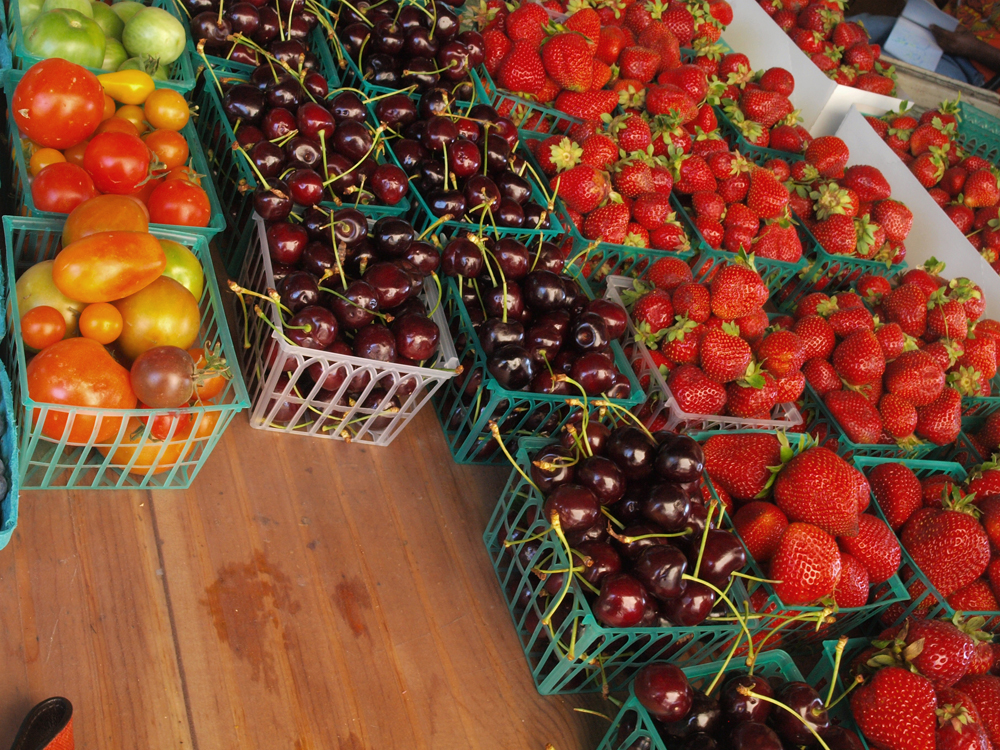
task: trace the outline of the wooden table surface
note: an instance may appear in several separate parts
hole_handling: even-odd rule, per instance
[[[189,491],[22,492],[19,524],[11,544],[0,552],[0,748],[8,747],[23,716],[37,700],[62,694],[74,702],[77,745],[82,750],[361,750],[457,749],[590,750],[608,728],[605,720],[573,711],[574,705],[613,711],[597,697],[541,697],[535,690],[482,542],[482,533],[508,473],[501,469],[459,466],[452,462],[434,414],[427,408],[388,449],[250,430],[245,417],[237,418]]]

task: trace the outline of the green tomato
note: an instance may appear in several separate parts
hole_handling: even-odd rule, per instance
[[[145,55],[140,56],[127,59],[118,67],[118,70],[141,70],[147,73],[156,80],[169,80],[170,67],[158,64],[156,60]]]
[[[177,60],[184,51],[186,40],[186,29],[176,18],[166,11],[156,7],[148,7],[138,12],[126,22],[122,37],[122,41],[127,51],[133,56],[145,54],[158,59],[161,64],[170,64]]]
[[[86,304],[72,299],[63,294],[55,285],[52,276],[54,259],[37,263],[26,270],[16,282],[16,292],[19,311],[21,316],[33,308],[41,306],[51,306],[62,314],[66,323],[66,338],[78,336],[78,319]]]
[[[58,8],[74,10],[90,18],[93,18],[93,12],[89,0],[44,0],[41,10],[42,14]]]
[[[95,21],[102,29],[106,37],[120,41],[125,22],[107,5],[99,0],[93,0],[92,5],[93,16]]]
[[[24,33],[24,44],[26,51],[30,54],[43,59],[58,57],[85,67],[100,68],[104,61],[106,44],[104,33],[94,20],[76,11],[67,9],[56,9],[38,16]]]
[[[123,23],[127,23],[134,15],[145,8],[144,4],[130,0],[124,0],[121,2],[116,3],[111,6],[112,11],[117,14]]]
[[[204,287],[204,273],[201,263],[191,250],[176,242],[168,240],[159,240],[167,259],[167,264],[163,274],[173,279],[189,290],[196,300],[200,300]]]
[[[127,53],[123,45],[117,40],[110,37],[106,39],[106,45],[104,62],[100,69],[109,72],[114,72],[118,70],[120,66],[128,57]]]
[[[42,6],[43,0],[23,0],[18,4],[19,13],[19,17],[22,29],[26,28],[40,15]]]

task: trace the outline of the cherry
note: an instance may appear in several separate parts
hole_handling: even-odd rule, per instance
[[[718,732],[722,724],[722,712],[717,699],[710,697],[699,691],[694,691],[691,708],[686,716],[679,720],[671,723],[662,724],[658,727],[661,734],[670,737],[683,738],[698,734],[713,735]]]
[[[306,307],[318,304],[320,296],[316,277],[304,271],[294,271],[283,278],[277,286],[281,296],[282,303],[294,314]]]
[[[415,237],[411,224],[403,219],[395,217],[382,217],[376,221],[369,234],[374,240],[379,253],[389,257],[403,257]]]
[[[617,465],[609,459],[599,456],[592,456],[580,462],[576,472],[577,482],[591,490],[602,504],[606,506],[616,503],[623,497],[625,490],[625,479]]]
[[[407,314],[394,320],[392,326],[392,331],[396,339],[396,348],[399,355],[418,362],[430,359],[437,350],[440,337],[440,332],[436,323],[424,315]]]
[[[285,157],[290,165],[299,165],[304,167],[315,168],[322,164],[322,153],[318,146],[318,144],[307,138],[296,136],[288,141],[285,145],[284,150]]]
[[[434,116],[448,114],[454,101],[450,91],[444,87],[438,86],[429,88],[422,93],[418,105],[418,115],[424,120],[428,120]],[[456,120],[456,128],[459,127]]]
[[[815,743],[815,737],[808,727],[819,734],[830,728],[830,720],[825,706],[817,691],[803,681],[788,681],[778,688],[775,698],[793,710],[799,718],[783,710],[772,712],[771,723],[776,732],[786,741],[794,744],[803,745]]]
[[[468,51],[469,65],[474,67],[483,63],[485,59],[485,44],[482,36],[478,31],[469,30],[458,34],[455,39],[462,43]]]
[[[524,211],[518,204],[502,197],[499,209],[494,213],[495,225],[499,227],[520,228],[524,225]]]
[[[566,332],[572,319],[570,313],[565,310],[554,310],[537,316],[535,319],[535,324],[551,327],[557,335],[563,336]],[[582,422],[582,418],[581,413],[577,412],[574,420],[574,424]]]
[[[522,209],[524,216],[524,227],[530,229],[550,229],[552,225],[549,212],[541,206],[533,202],[525,203]],[[559,270],[561,270],[561,264]]]
[[[191,19],[190,26],[192,39],[196,47],[201,40],[205,41],[205,50],[209,53],[220,51],[225,48],[227,39],[232,33],[231,25],[225,18],[221,18],[213,11],[208,11],[197,15]]]
[[[244,150],[250,149],[255,145],[263,140],[263,134],[258,127],[251,125],[244,125],[236,132],[237,141]]]
[[[458,130],[452,120],[444,116],[434,116],[428,120],[424,141],[424,146],[433,152],[443,152],[446,148],[450,149],[451,145],[458,137]]]
[[[394,130],[399,130],[417,120],[416,105],[405,94],[399,93],[378,100],[375,106],[375,113],[380,123],[385,124]]]
[[[608,576],[618,573],[622,566],[621,558],[611,545],[605,541],[584,541],[575,541],[574,547],[584,558],[589,560],[589,565],[585,563],[584,569],[581,574],[585,580],[596,586],[600,586],[602,581]],[[605,526],[598,524],[587,530],[591,532],[595,530],[606,533]]]
[[[604,319],[597,312],[584,312],[575,319],[571,325],[570,338],[577,349],[585,352],[602,350],[608,346],[609,340],[609,334]]]
[[[642,502],[642,514],[645,518],[661,527],[665,532],[674,533],[684,531],[690,508],[689,496],[677,485],[672,483],[659,483],[650,486]]]
[[[428,159],[419,165],[419,186],[421,190],[429,194],[437,190],[443,191],[447,189],[444,182],[445,172],[443,163],[432,159]]]
[[[573,424],[576,429],[578,439],[588,442],[592,455],[601,455],[604,450],[604,446],[611,429],[604,424],[592,419],[588,421],[586,428],[582,428],[582,412],[576,411],[568,420],[567,424]],[[568,448],[573,447],[574,441],[567,429],[561,438],[561,443]],[[547,322],[544,325],[554,325]],[[540,320],[539,325],[543,324]]]
[[[652,462],[657,446],[647,434],[635,427],[625,425],[613,429],[605,445],[605,454],[619,466],[627,480],[647,478],[652,472]]]
[[[496,173],[505,170],[510,160],[511,152],[511,148],[508,142],[491,128],[485,140],[484,147],[485,160],[489,171]],[[498,183],[498,187],[501,191],[503,197],[503,189]]]
[[[696,733],[687,738],[680,747],[680,750],[716,750],[720,747],[718,741],[710,735],[702,733]]]
[[[417,267],[420,272],[426,276],[436,272],[439,268],[441,264],[441,255],[433,246],[426,242],[418,241],[410,244],[405,253],[405,259]]]
[[[680,596],[664,603],[663,613],[673,622],[682,627],[692,627],[701,623],[710,615],[715,602],[715,593],[703,584],[689,581]]]
[[[524,308],[523,296],[519,284],[514,281],[507,281],[506,285],[498,285],[492,288],[483,295],[483,304],[488,315],[496,317],[502,317],[505,309],[509,317],[520,318]]]
[[[294,315],[285,326],[286,334],[296,345],[314,349],[323,349],[332,344],[336,337],[338,329],[337,319],[328,309],[314,305],[304,308]]]
[[[389,55],[397,55],[403,50],[405,38],[402,27],[395,23],[390,19],[381,19],[373,27],[372,35],[374,42],[374,49]]]
[[[329,96],[329,86],[323,75],[315,71],[307,71],[303,77],[303,85],[307,92],[317,99],[324,100]]]
[[[475,174],[468,178],[463,188],[463,192],[468,212],[474,215],[488,207],[490,211],[497,211],[500,206],[501,200],[498,188],[490,177],[480,174]]]
[[[644,548],[633,564],[632,573],[655,598],[662,600],[670,600],[680,596],[688,583],[681,578],[687,572],[687,559],[681,551],[672,545],[666,543],[662,543]]]
[[[330,142],[335,151],[341,154],[353,162],[357,162],[367,155],[372,147],[373,141],[371,134],[365,124],[352,120],[345,120],[338,125]]]
[[[562,529],[570,531],[586,529],[596,524],[601,518],[600,504],[597,497],[586,487],[576,484],[561,484],[554,489],[545,500],[543,507],[546,519],[550,519],[553,513],[557,513]]]
[[[622,542],[616,539],[615,546],[626,559],[637,560],[645,548],[668,544],[668,540],[661,536],[656,536],[663,533],[661,529],[649,523],[640,522],[628,525],[620,532],[620,536],[627,538],[646,537],[636,541]]]
[[[393,206],[399,203],[408,192],[409,184],[406,174],[401,168],[393,164],[378,164],[368,183],[376,197],[385,205]]]
[[[267,180],[276,177],[285,169],[285,154],[282,149],[266,140],[261,140],[253,146],[249,154],[252,163],[263,178]]]
[[[614,383],[614,361],[607,355],[600,352],[591,352],[581,356],[573,363],[570,374],[573,379],[582,385],[588,396],[598,396],[609,390]]]
[[[363,357],[384,362],[392,362],[396,356],[395,338],[388,328],[379,323],[371,323],[359,329],[356,334],[353,343],[353,349],[355,356]]]
[[[500,318],[489,318],[480,326],[479,333],[480,343],[486,356],[490,356],[496,351],[505,346],[513,344],[523,346],[525,342],[524,326],[520,323],[512,321],[505,322]]]
[[[532,380],[534,376],[534,365],[527,350],[515,344],[504,346],[495,352],[487,361],[487,369],[501,387],[511,390],[519,390],[527,386]]]
[[[263,117],[261,123],[261,129],[267,139],[272,141],[282,138],[297,129],[297,122],[295,117],[288,109],[277,107],[267,111]]]
[[[299,81],[289,74],[284,74],[275,81],[269,83],[265,90],[265,99],[270,106],[291,109],[295,108],[307,98],[303,87]],[[259,19],[255,9],[254,14]]]
[[[306,102],[297,107],[295,121],[301,136],[319,142],[321,132],[326,142],[330,143],[332,138],[336,136],[338,129],[333,116],[326,108],[316,102]]]
[[[525,345],[528,349],[533,360],[544,367],[543,362],[550,361],[558,354],[563,341],[562,335],[556,330],[554,326],[542,324],[536,324],[529,329],[525,337]],[[549,374],[546,370],[545,375]]]
[[[435,60],[425,57],[414,57],[404,64],[402,75],[402,85],[407,86],[414,86],[419,90],[425,89],[439,83],[441,79],[441,73],[438,68],[438,64]]]
[[[633,688],[636,697],[646,710],[656,719],[662,722],[672,722],[682,720],[691,709],[693,704],[693,692],[685,674],[680,668],[673,664],[653,663],[644,667],[637,672],[634,679]]]
[[[568,460],[573,458],[572,452],[560,446],[548,446],[540,451],[533,457],[530,469],[530,475],[532,480],[543,494],[550,493],[555,487],[572,482],[575,474],[574,466],[568,464]],[[539,463],[552,465],[545,468],[540,467]]]
[[[367,236],[367,218],[359,210],[352,208],[341,208],[332,216],[334,233],[338,246],[342,244],[350,248],[364,240]]]
[[[544,312],[559,309],[566,303],[566,289],[558,275],[548,270],[535,270],[527,275],[524,281],[523,287],[525,303],[533,310]]]
[[[379,309],[390,309],[403,302],[410,295],[411,281],[407,273],[394,264],[382,262],[370,265],[361,278],[374,288],[379,302]]]
[[[659,476],[670,481],[685,482],[692,482],[701,479],[704,468],[704,454],[700,445],[690,437],[685,435],[674,435],[668,433],[664,438],[657,452],[654,462],[654,469]]]
[[[427,196],[428,207],[435,217],[449,216],[453,220],[459,219],[466,213],[466,202],[463,193],[456,190],[449,190],[437,189],[429,192]]]
[[[730,737],[731,747],[735,750],[783,750],[783,746],[777,734],[768,726],[755,722],[744,722],[733,727]]]
[[[722,590],[728,586],[730,575],[734,572],[740,570],[747,564],[746,551],[739,539],[733,534],[727,531],[710,529],[706,535],[704,551],[698,577]],[[692,549],[692,555],[698,554]]]
[[[450,170],[460,179],[465,179],[475,174],[481,166],[481,158],[478,149],[474,143],[464,138],[458,138],[447,146],[447,156]]]
[[[639,581],[626,573],[617,573],[605,577],[600,588],[600,592],[592,606],[595,617],[603,624],[609,627],[618,627],[625,628],[637,626],[643,618],[649,600],[648,593]]]
[[[497,241],[492,250],[497,264],[507,280],[520,280],[527,276],[530,266],[530,254],[524,244],[514,238],[504,238]]]
[[[419,170],[419,165],[428,158],[428,152],[417,140],[403,138],[393,142],[392,147],[393,152],[405,172],[409,175],[417,174]]]
[[[339,293],[347,300],[334,296],[328,305],[343,326],[350,329],[358,329],[370,323],[375,319],[372,313],[378,310],[378,298],[375,289],[365,281],[356,280],[349,283],[347,288]]]
[[[336,124],[340,124],[348,120],[360,122],[365,122],[367,115],[366,109],[364,104],[354,91],[342,91],[330,99],[328,110]]]
[[[286,179],[290,197],[295,204],[303,206],[314,206],[321,202],[324,190],[322,179],[315,170],[304,168],[294,170]]]
[[[323,360],[317,360],[308,366],[307,371],[312,380],[319,385],[322,390],[336,392],[343,384],[349,372],[349,367],[345,365],[335,365]],[[353,353],[350,347],[343,340],[336,340],[325,350],[334,354],[351,356]]]
[[[437,53],[440,46],[438,39],[432,37],[428,29],[421,27],[412,27],[406,31],[403,47],[403,51],[412,58],[422,58],[429,59],[434,57]]]
[[[739,687],[748,688],[753,692],[769,698],[774,698],[774,692],[767,680],[759,675],[733,675],[724,682],[720,692],[719,701],[724,715],[730,723],[735,724],[746,722],[765,722],[771,713],[771,704],[760,699],[743,695],[739,691]]]
[[[275,10],[267,5],[257,5],[260,20],[257,32],[254,39],[258,44],[266,45],[274,41],[278,37],[281,30],[282,24]]]
[[[860,739],[853,731],[845,729],[843,727],[831,725],[825,732],[821,732],[822,737],[831,750],[864,750],[864,746]]]
[[[356,17],[356,21],[352,23],[349,19],[351,14],[357,16],[350,9],[344,8],[344,14],[341,19],[342,29],[337,32],[346,50],[356,59],[362,47],[370,37],[370,26],[363,22],[360,17]]]
[[[526,179],[514,172],[508,169],[501,173],[497,179],[497,184],[502,196],[520,205],[524,204],[531,198],[531,188],[530,184]]]
[[[302,226],[284,221],[278,221],[269,225],[266,231],[266,236],[270,257],[275,262],[291,265],[296,265],[309,241],[307,232]]]
[[[441,74],[443,78],[449,81],[460,81],[467,77],[471,68],[469,49],[461,42],[454,40],[441,45],[436,57],[438,65],[443,69]]]

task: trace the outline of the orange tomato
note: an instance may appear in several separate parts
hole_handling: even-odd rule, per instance
[[[158,240],[148,233],[113,231],[93,234],[64,247],[56,257],[53,267],[53,281],[60,291],[72,299],[88,303],[120,300],[136,293],[150,285],[159,278],[166,266],[166,256]]]
[[[199,403],[205,403],[218,396],[224,389],[228,379],[222,375],[217,376],[206,378],[195,388],[195,401]],[[188,349],[188,353],[194,361],[197,371],[207,367],[207,362],[203,348]]]
[[[96,135],[107,132],[117,132],[126,133],[134,136],[138,136],[139,132],[135,125],[130,120],[120,117],[112,117],[101,122],[93,135]]]
[[[111,456],[111,465],[124,470],[134,459],[134,464],[128,469],[129,473],[140,476],[151,476],[166,472],[173,468],[178,462],[182,461],[188,450],[188,438],[190,434],[190,425],[185,429],[178,429],[173,438],[168,442],[158,441],[150,435],[145,437],[147,427],[139,419],[131,418],[126,427],[126,435]],[[106,458],[111,452],[109,447],[97,447]]]
[[[116,109],[116,103],[110,96],[105,93],[104,96],[104,108],[102,120],[106,120],[114,116]]]
[[[177,180],[183,180],[200,186],[201,182],[201,177],[193,168],[186,166],[178,166],[169,170],[164,177],[164,181]]]
[[[146,99],[143,106],[145,118],[154,128],[178,131],[186,125],[190,118],[190,110],[187,102],[182,95],[170,89],[155,89]]]
[[[209,437],[213,434],[222,412],[214,410],[204,412],[199,422],[197,414],[193,418],[197,423],[194,428],[194,438],[199,441]]]
[[[89,143],[89,139],[66,150],[63,153],[65,161],[78,166],[83,167],[83,159],[86,148]]]
[[[136,105],[122,105],[115,113],[115,118],[123,118],[131,122],[136,128],[139,135],[145,133],[149,128],[145,120],[143,108]]]
[[[189,155],[189,146],[184,136],[174,130],[158,129],[148,133],[142,138],[146,145],[167,169],[172,169],[183,166],[187,162]]]
[[[35,151],[30,158],[29,168],[32,176],[36,176],[45,167],[54,163],[65,162],[66,158],[63,153],[55,149],[49,148],[42,148]]]
[[[79,325],[80,335],[86,338],[92,339],[103,345],[109,344],[116,340],[122,332],[123,320],[119,311],[112,304],[105,302],[91,303],[83,309],[79,319]]]
[[[63,339],[66,333],[66,322],[61,312],[50,306],[42,305],[31,309],[22,316],[20,322],[22,338],[26,346],[34,350],[39,351]]]
[[[148,212],[142,204],[128,196],[107,194],[97,196],[80,204],[68,216],[64,226],[62,238],[63,245],[67,246],[83,238],[100,232],[111,231],[148,232]]]

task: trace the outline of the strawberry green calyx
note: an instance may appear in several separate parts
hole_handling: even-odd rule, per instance
[[[816,305],[815,312],[822,317],[827,318],[840,309],[835,295],[827,300],[825,300]]]
[[[960,631],[973,638],[975,641],[988,642],[992,641],[992,634],[984,630],[986,622],[986,618],[982,616],[975,616],[966,618],[961,611],[957,611],[950,620]]]
[[[909,628],[909,621],[908,619],[893,640],[878,640],[872,641],[872,645],[879,649],[866,663],[866,666],[874,670],[892,666],[903,668],[917,674],[921,674],[913,662],[923,651],[925,644],[925,639],[921,638],[908,645],[906,641]]]
[[[669,328],[665,328],[655,333],[651,334],[642,331],[642,326],[639,326],[639,335],[636,336],[637,340],[641,340],[649,349],[656,349],[660,341],[666,339],[666,341],[684,341],[688,333],[692,332],[696,328],[698,324],[685,316],[676,316],[677,323]]]
[[[820,185],[816,190],[811,191],[808,195],[815,203],[815,211],[818,219],[824,220],[835,214],[847,214],[854,207],[854,201],[847,190],[840,187],[835,181]]]
[[[940,276],[945,269],[946,265],[943,261],[938,260],[932,256],[919,267],[920,269],[925,271],[933,276]]]
[[[570,169],[580,163],[583,155],[583,148],[570,138],[565,137],[557,144],[553,144],[550,148],[550,160],[556,167],[558,172],[562,172]]]
[[[775,433],[780,445],[779,455],[781,463],[767,468],[772,473],[761,492],[756,495],[756,499],[764,499],[770,496],[772,487],[778,475],[789,462],[797,455],[810,448],[817,446],[818,442],[815,437],[807,433],[798,433],[796,444],[792,445],[787,434],[782,431]]]
[[[859,257],[867,258],[872,256],[882,247],[876,243],[876,230],[879,229],[878,225],[870,221],[867,214],[859,218],[855,218],[854,222],[857,235],[857,253]]]
[[[723,332],[727,333],[729,335],[736,337],[740,337],[740,329],[738,325],[733,321],[728,321],[723,323],[721,327]]]
[[[983,395],[983,390],[980,373],[971,367],[960,367],[957,372],[949,372],[946,379],[947,384],[956,390],[963,396],[974,397]]]
[[[964,728],[976,723],[966,707],[962,704],[947,704],[935,710],[939,728],[949,725],[957,732],[962,733]]]
[[[993,454],[988,460],[974,467],[970,470],[968,479],[971,481],[980,478],[988,471],[1000,469],[1000,454]]]
[[[742,377],[737,380],[737,384],[742,387],[754,388],[758,390],[766,387],[766,380],[764,376],[764,371],[761,364],[751,361]]]
[[[974,504],[976,493],[974,492],[962,495],[960,488],[952,486],[950,494],[944,495],[942,503],[943,509],[967,514],[978,520],[981,514],[980,508]]]
[[[733,262],[737,265],[744,265],[752,270],[757,271],[754,261],[754,253],[747,254],[745,249],[741,247],[735,257]]]
[[[636,278],[633,282],[633,289],[624,290],[621,294],[622,303],[629,311],[637,300],[655,289],[654,285],[645,283]]]
[[[962,302],[973,299],[982,299],[982,293],[976,284],[969,279],[965,278],[955,278],[950,281],[948,285],[952,291],[949,296]]]
[[[947,295],[946,297],[947,287],[938,287],[928,298],[927,306],[928,310],[945,305],[949,301],[949,297]]]

